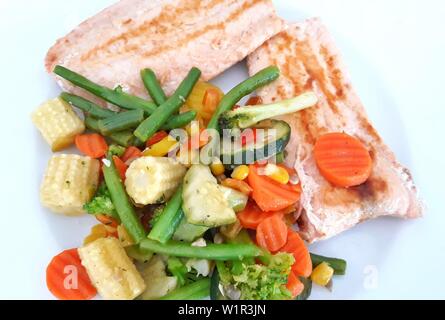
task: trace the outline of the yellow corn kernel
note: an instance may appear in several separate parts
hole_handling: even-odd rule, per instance
[[[99,160],[72,154],[59,154],[53,156],[49,161],[40,190],[40,197],[42,204],[57,213],[68,215],[79,215],[84,213],[83,205],[90,201],[95,192],[99,178]]]
[[[243,180],[247,178],[249,174],[249,167],[246,165],[241,165],[237,167],[236,167],[233,172],[232,171],[231,177],[237,180]]]
[[[321,286],[326,286],[330,281],[334,273],[334,269],[327,263],[323,262],[317,266],[312,272],[311,276],[311,280],[315,283]]]
[[[83,245],[86,245],[98,239],[107,237],[108,236],[108,232],[105,225],[101,224],[99,224],[92,227],[89,235],[86,237],[85,238],[83,242]]]
[[[259,174],[265,175],[278,182],[282,184],[286,184],[289,182],[290,176],[289,178],[289,173],[285,169],[274,164],[267,164],[263,169],[259,171]]]
[[[163,157],[167,155],[170,151],[174,149],[178,143],[175,139],[170,136],[166,137],[143,152],[143,156]]]
[[[85,130],[85,126],[83,122],[76,114],[70,105],[59,98],[55,98],[46,102],[40,106],[37,110],[33,112],[32,117],[33,122],[44,138],[51,147],[53,151],[58,151],[72,144],[76,135],[81,133]]]
[[[214,176],[219,176],[225,173],[225,168],[220,159],[216,158],[215,158],[210,166],[211,171]]]
[[[117,234],[122,246],[125,247],[130,246],[135,244],[132,238],[128,233],[124,226],[123,225],[119,225],[117,228]]]

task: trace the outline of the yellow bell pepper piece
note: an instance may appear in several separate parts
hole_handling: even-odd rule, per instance
[[[163,139],[150,147],[143,152],[143,156],[148,156],[161,157],[165,156],[172,150],[176,147],[178,143],[175,139],[170,136],[168,136]]]
[[[105,226],[106,225],[100,224],[99,224],[92,227],[89,235],[84,239],[83,244],[86,245],[97,240],[101,238],[106,238],[108,235],[108,231]]]

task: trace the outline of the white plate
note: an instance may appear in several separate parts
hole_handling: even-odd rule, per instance
[[[384,218],[364,223],[332,239],[312,246],[312,251],[348,259],[347,276],[335,278],[333,292],[318,288],[314,290],[313,299],[411,298],[445,298],[442,276],[445,265],[443,230],[445,223],[444,189],[442,185],[445,180],[444,174],[443,127],[445,112],[443,79],[445,50],[445,19],[445,6],[442,1],[408,1],[301,0],[297,1],[275,1],[280,14],[291,21],[313,16],[321,16],[335,37],[352,75],[353,81],[376,127],[404,164],[410,167],[423,197],[429,208],[424,219],[406,221]],[[2,44],[0,52],[0,77],[2,121],[0,126],[2,135],[1,178],[2,227],[1,231],[0,298],[52,299],[45,286],[45,267],[53,255],[67,248],[79,246],[94,220],[90,217],[76,218],[61,217],[41,208],[38,198],[38,188],[50,151],[30,122],[30,114],[41,102],[58,94],[59,90],[43,69],[43,61],[46,51],[58,39],[84,19],[99,11],[114,0],[82,0],[72,1],[43,0],[37,1],[15,0],[0,0],[0,37]],[[245,76],[245,69],[240,64],[215,81],[227,90]]]

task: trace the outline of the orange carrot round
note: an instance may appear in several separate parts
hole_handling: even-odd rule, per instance
[[[238,213],[237,216],[239,220],[242,227],[249,229],[256,229],[261,222],[266,219],[274,215],[280,213],[274,212],[265,212],[260,209],[253,201],[249,201],[244,210]]]
[[[80,258],[76,249],[69,249],[71,250],[66,250],[53,258],[46,269],[46,282],[49,290],[56,298],[63,300],[87,300],[92,298],[97,294],[97,290],[92,284],[87,273],[86,269],[82,266]]]
[[[123,162],[127,163],[126,162],[131,159],[138,158],[142,156],[142,153],[140,149],[134,146],[131,146],[127,148],[121,158]]]
[[[263,248],[268,250],[273,253],[278,251],[282,247],[286,244],[287,240],[287,226],[284,222],[281,214],[276,214],[263,220],[257,227],[256,240],[259,246]]]
[[[295,273],[291,271],[288,277],[288,281],[286,285],[286,287],[289,291],[290,292],[293,299],[294,299],[303,292],[304,288],[304,284],[303,284]]]
[[[312,263],[309,251],[304,242],[301,238],[296,232],[291,229],[288,229],[287,240],[286,244],[280,249],[280,252],[285,252],[293,254],[295,261],[292,267],[292,271],[298,276],[309,277],[312,272]]]
[[[253,190],[252,197],[258,205],[263,211],[277,211],[282,210],[294,204],[300,200],[301,189],[299,185],[293,185],[289,183],[285,185],[278,182],[266,176],[258,174],[258,169],[260,165],[255,164],[249,166],[249,172],[248,181]]]
[[[330,133],[319,137],[315,144],[314,151],[315,160],[318,168],[323,177],[333,184],[340,187],[350,187],[359,185],[365,182],[370,176],[372,168],[372,161],[369,152],[363,143],[354,137],[343,133]]]
[[[91,134],[87,134],[77,135],[75,139],[75,143],[77,148],[84,154],[92,158],[100,158],[104,156],[108,150],[108,146],[106,142],[104,137],[96,133]]]

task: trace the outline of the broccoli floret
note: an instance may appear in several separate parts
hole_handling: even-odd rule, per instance
[[[105,183],[103,182],[96,191],[95,195],[92,200],[84,205],[84,210],[88,213],[93,215],[102,214],[117,218],[117,214],[108,189]]]
[[[263,120],[299,111],[315,105],[318,100],[316,95],[310,91],[297,97],[266,105],[248,106],[238,108],[234,110],[228,111],[222,114],[219,120],[219,124],[222,129],[227,129],[240,128],[242,129],[250,127]]]
[[[236,292],[240,299],[245,300],[282,300],[291,298],[290,292],[286,289],[286,285],[288,278],[294,259],[292,255],[287,253],[279,253],[269,257],[266,264],[246,263],[242,263],[242,269],[235,274],[230,271],[230,266],[224,265],[225,271],[221,273],[219,265],[217,270],[220,271],[220,280],[226,292],[227,291]]]
[[[125,152],[126,148],[123,147],[118,145],[112,144],[114,145],[110,145],[107,152],[107,157],[111,157],[114,155],[121,157]]]

